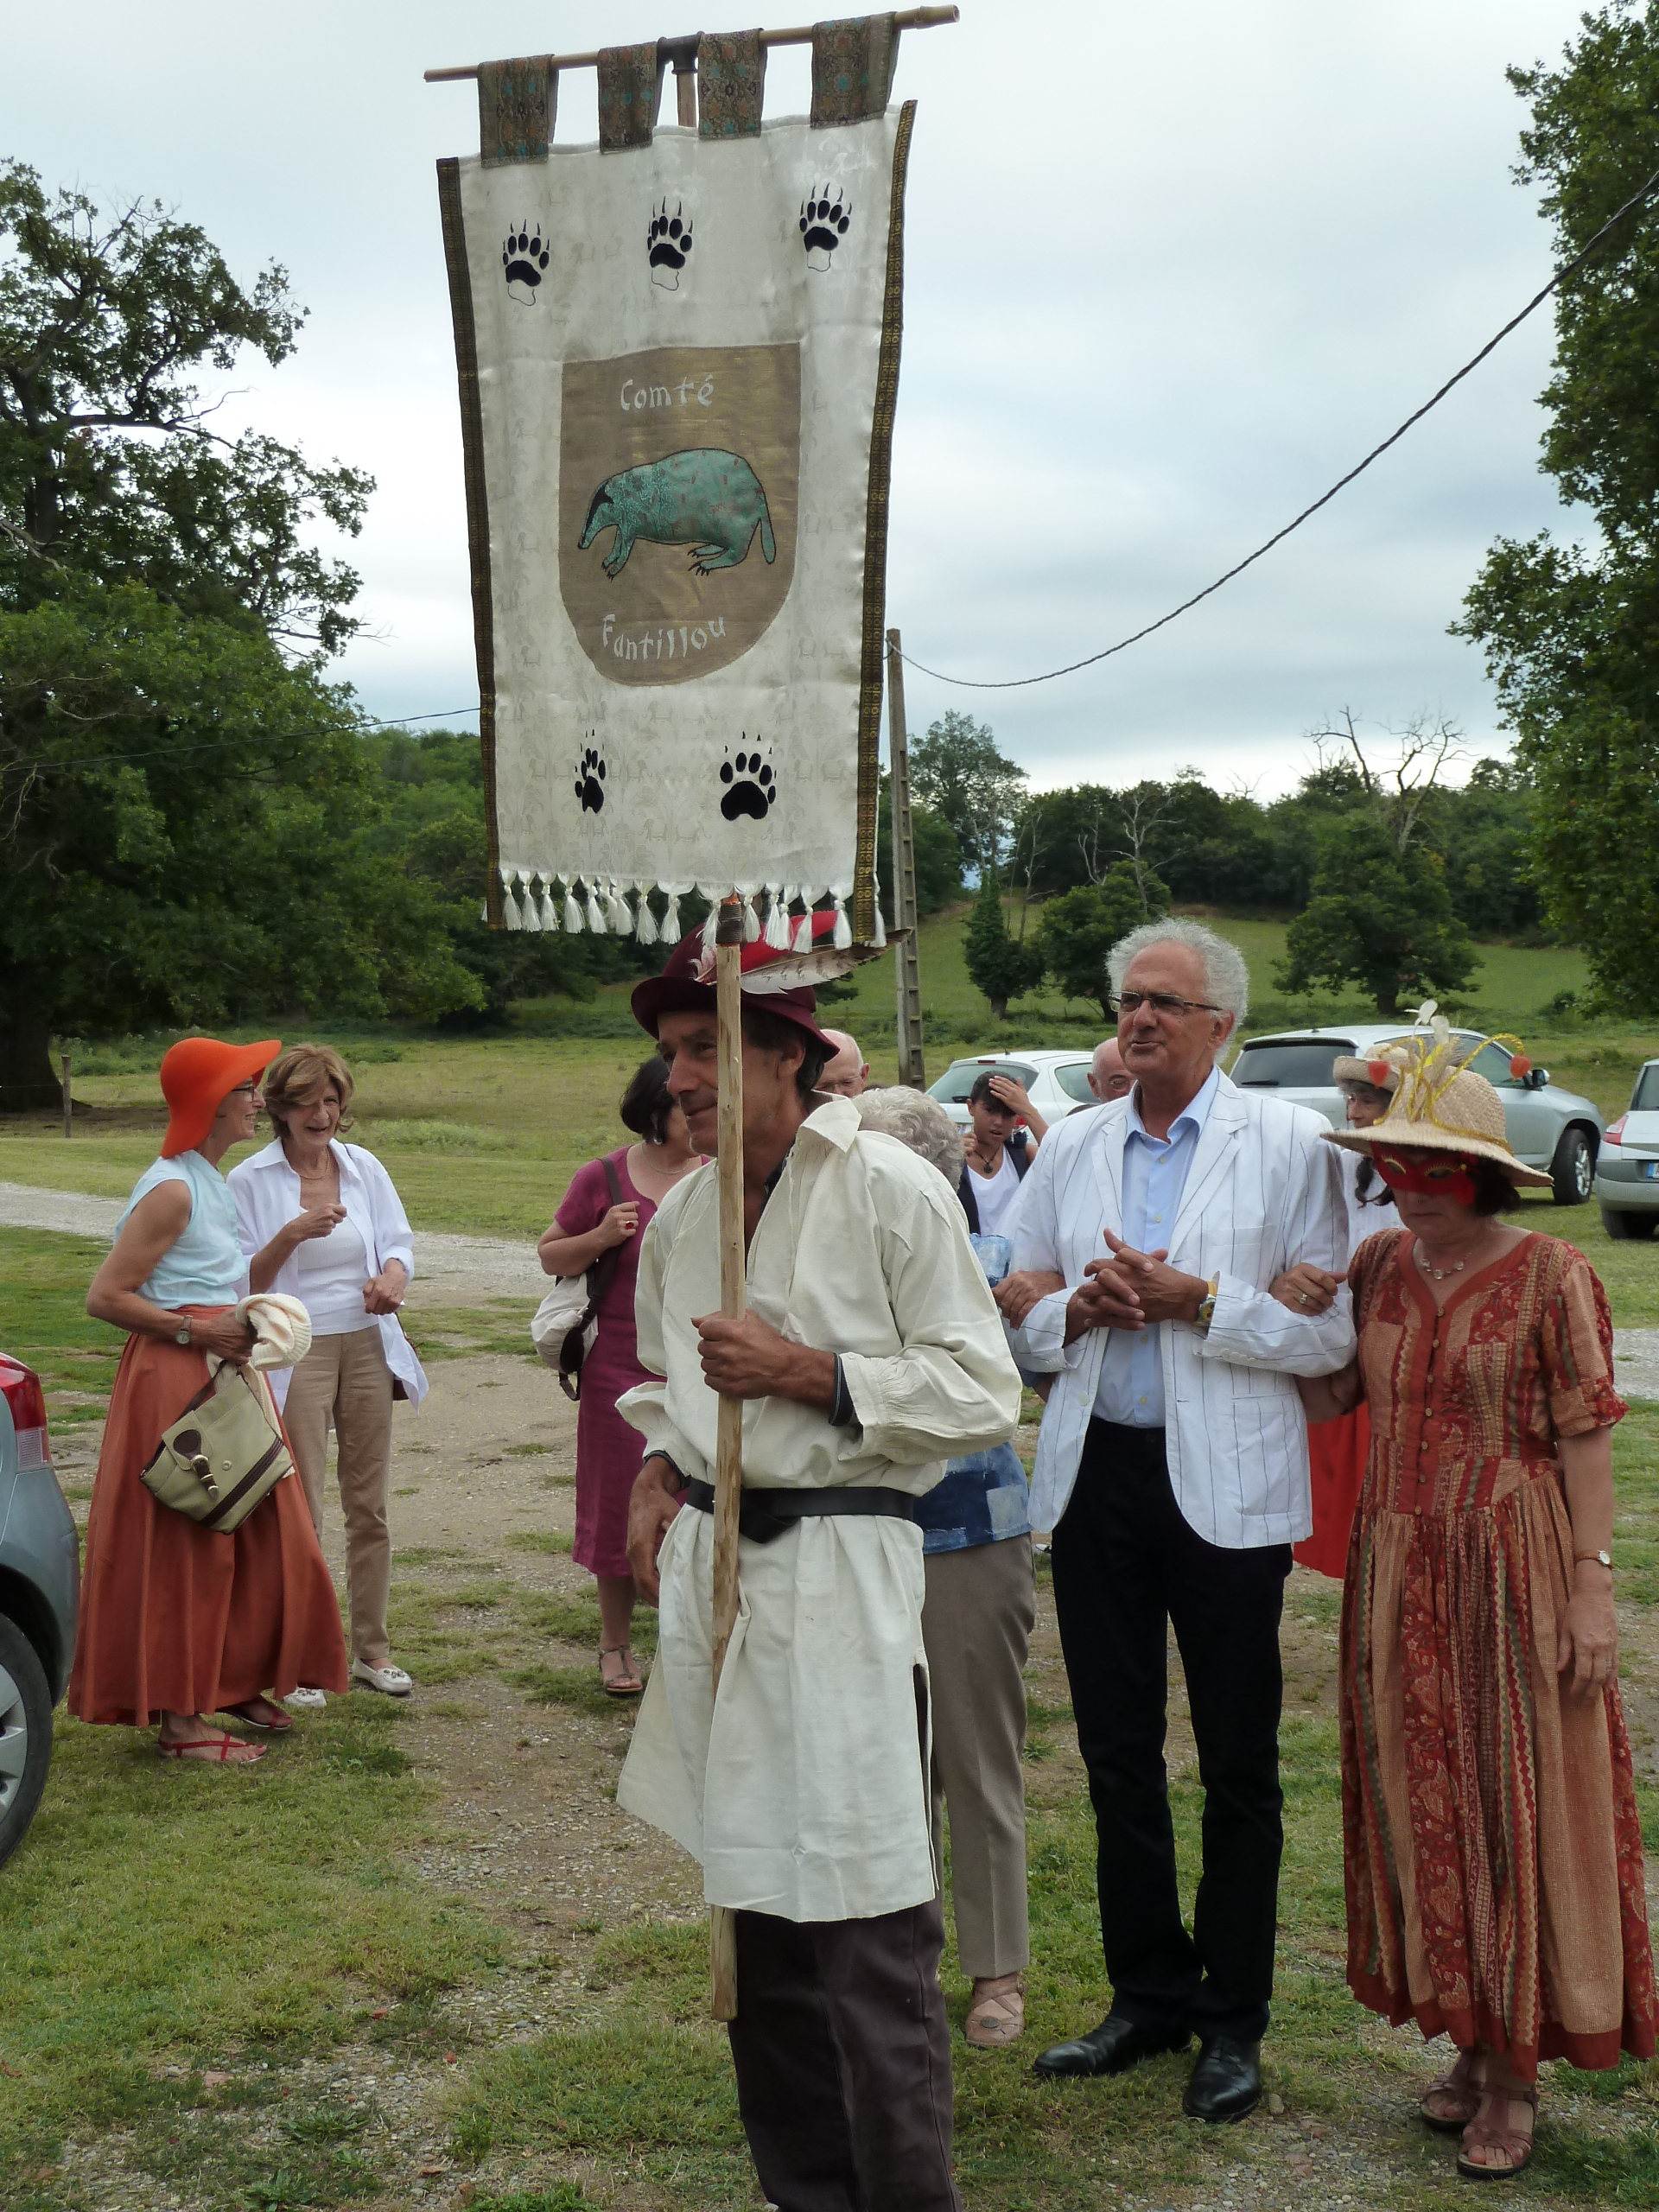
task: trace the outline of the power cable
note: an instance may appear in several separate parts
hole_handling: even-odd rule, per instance
[[[1077,662],[1039,675],[1018,679],[986,680],[958,678],[930,668],[906,653],[901,657],[918,672],[955,687],[985,690],[1025,688],[1080,671],[1122,652],[1158,631],[1207,599],[1270,551],[1332,499],[1391,448],[1476,368],[1566,280],[1581,268],[1604,238],[1628,214],[1659,191],[1659,169],[1600,226],[1580,253],[1555,272],[1548,283],[1438,391],[1331,487],[1262,543],[1216,580],[1163,615],[1112,645]]]

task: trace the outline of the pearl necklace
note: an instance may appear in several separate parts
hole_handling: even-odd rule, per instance
[[[1435,1267],[1425,1255],[1421,1242],[1418,1240],[1414,1248],[1414,1257],[1421,1270],[1429,1275],[1437,1282],[1444,1281],[1452,1276],[1464,1272],[1473,1252],[1465,1254],[1465,1257],[1445,1268]]]

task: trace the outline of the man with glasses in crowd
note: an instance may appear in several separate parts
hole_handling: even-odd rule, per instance
[[[1173,918],[1138,928],[1108,957],[1129,1095],[1058,1124],[1039,1152],[1022,1197],[1011,1279],[997,1291],[1021,1367],[1052,1372],[1030,1497],[1032,1526],[1052,1530],[1056,1609],[1097,1827],[1099,1900],[1112,2009],[1099,2027],[1042,2053],[1035,2067],[1044,2075],[1110,2075],[1200,2038],[1184,2109],[1205,2120],[1240,2120],[1261,2098],[1260,2043],[1269,2017],[1282,1828],[1277,1736],[1282,1691],[1278,1631],[1292,1546],[1312,1528],[1306,1423],[1293,1376],[1338,1371],[1355,1342],[1345,1285],[1325,1313],[1299,1313],[1268,1294],[1274,1280],[1301,1262],[1340,1276],[1348,1255],[1340,1169],[1319,1114],[1232,1084],[1216,1064],[1247,1007],[1248,973],[1236,948],[1200,925]],[[1167,1626],[1173,1622],[1182,1658],[1205,1799],[1202,1868],[1190,1932],[1182,1921],[1165,1764]]]

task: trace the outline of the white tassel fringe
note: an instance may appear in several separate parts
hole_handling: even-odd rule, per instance
[[[844,950],[849,947],[853,942],[851,929],[841,896],[836,896],[834,900],[835,921],[831,941],[836,949]]]
[[[637,885],[638,906],[635,930],[636,938],[642,945],[652,945],[658,942],[658,926],[651,906],[649,887]]]
[[[584,926],[582,912],[575,895],[573,884],[568,883],[563,908],[563,928],[567,933],[581,933]]]

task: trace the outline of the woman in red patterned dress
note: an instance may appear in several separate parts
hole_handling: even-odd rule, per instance
[[[1548,1182],[1511,1155],[1497,1093],[1454,1060],[1446,1039],[1413,1050],[1389,1115],[1372,1128],[1331,1134],[1334,1143],[1369,1150],[1395,1194],[1402,1230],[1368,1239],[1350,1268],[1359,1345],[1355,1366],[1304,1391],[1313,1419],[1365,1399],[1373,1439],[1349,1558],[1343,1626],[1341,1709],[1350,1986],[1364,2005],[1456,2044],[1459,2061],[1422,2098],[1429,2125],[1463,2136],[1458,2169],[1470,2178],[1510,2178],[1530,2162],[1541,2058],[1599,2069],[1656,2050],[1656,1998],[1630,1756],[1618,1691],[1611,1569],[1611,1427],[1626,1409],[1613,1388],[1611,1316],[1601,1285],[1584,1257],[1567,1243],[1503,1222],[1517,1184]]]

